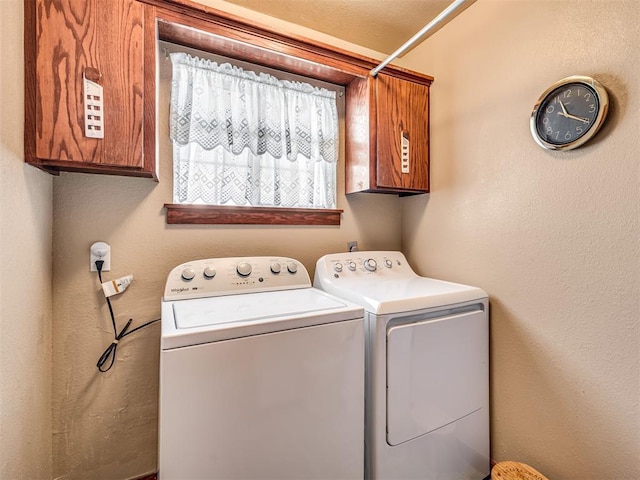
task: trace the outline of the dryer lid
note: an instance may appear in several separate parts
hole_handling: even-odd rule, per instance
[[[385,314],[407,312],[438,307],[479,300],[486,298],[486,293],[479,288],[423,277],[415,276],[411,278],[399,278],[382,280],[375,278],[360,279],[356,281],[342,281],[333,279],[321,284],[320,288],[328,292],[362,306],[368,311],[377,314]]]

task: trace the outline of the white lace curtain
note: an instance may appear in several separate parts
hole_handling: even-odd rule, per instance
[[[170,124],[170,136],[173,142],[174,170],[174,203],[297,207],[302,208],[336,208],[336,168],[338,156],[338,123],[335,92],[299,82],[281,81],[271,75],[244,70],[230,64],[222,64],[181,53],[172,53],[171,57],[173,66]]]

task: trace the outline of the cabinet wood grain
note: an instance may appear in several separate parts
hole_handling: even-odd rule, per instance
[[[346,140],[345,144],[346,166],[345,177],[346,193],[350,193],[370,190],[376,183],[375,173],[376,169],[376,126],[374,78],[368,75],[363,78],[357,78],[350,82],[346,89],[346,109],[345,128]]]
[[[145,11],[145,4],[132,0],[25,0],[25,49],[26,79],[25,138],[27,161],[37,166],[50,170],[64,170],[155,177],[155,164],[153,155],[146,163],[143,150],[145,132],[144,127],[145,35],[144,31]],[[83,78],[85,74],[93,76],[104,89],[104,139],[85,138],[84,124]]]
[[[401,188],[409,191],[424,192],[429,191],[429,159],[428,114],[429,86],[402,80],[380,73],[376,79],[377,117],[377,186],[383,188]],[[409,172],[403,173],[401,169],[401,141],[403,134],[409,139]]]
[[[373,192],[406,195],[425,193],[429,192],[429,92],[433,77],[416,75],[410,80],[396,75],[394,71],[385,69],[375,79],[371,77],[354,79],[346,88],[346,193]],[[409,139],[409,168],[407,172],[402,172],[402,134]]]

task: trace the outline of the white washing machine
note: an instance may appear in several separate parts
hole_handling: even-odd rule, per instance
[[[482,289],[417,276],[401,252],[372,251],[326,255],[317,261],[314,286],[364,307],[366,340],[366,477],[372,479],[481,480],[490,475],[489,428],[488,334],[488,302],[486,293]]]
[[[179,265],[168,276],[162,307],[159,426],[159,475],[162,480],[227,479],[362,479],[364,475],[364,321],[362,308],[312,287],[306,268],[295,259],[276,257],[253,257],[198,260]]]

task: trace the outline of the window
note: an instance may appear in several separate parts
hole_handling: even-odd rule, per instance
[[[336,173],[339,139],[336,92],[301,82],[281,80],[267,73],[257,73],[226,63],[219,63],[180,52],[171,54],[173,73],[171,99],[170,134],[173,142],[174,172],[174,203],[231,206],[263,206],[336,209]]]

